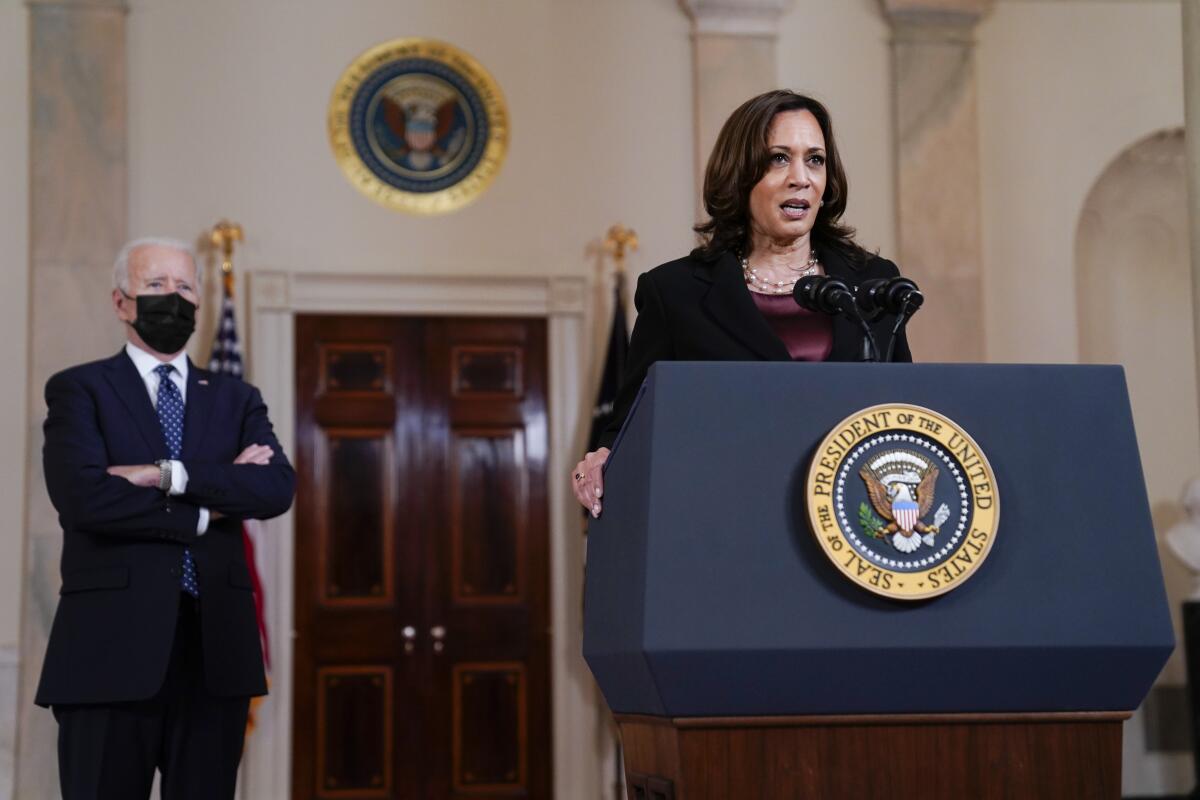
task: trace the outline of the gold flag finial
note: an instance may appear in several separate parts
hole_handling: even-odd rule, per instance
[[[636,251],[638,247],[638,238],[636,232],[619,223],[611,226],[606,235],[604,241],[605,250],[610,253],[613,257],[618,275],[623,275],[625,268],[625,259],[627,250]]]
[[[222,219],[214,225],[210,232],[210,243],[222,253],[222,264],[221,268],[225,291],[228,296],[233,297],[233,267],[232,260],[234,243],[243,241],[244,236],[242,226],[237,223]]]
[[[223,219],[213,226],[210,235],[211,244],[222,252],[222,272],[228,275],[232,272],[232,258],[234,243],[243,241],[243,230],[240,224]]]

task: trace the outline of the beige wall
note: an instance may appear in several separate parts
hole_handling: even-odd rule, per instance
[[[639,230],[643,247],[635,263],[642,267],[677,257],[690,247],[692,183],[690,141],[691,109],[688,22],[679,8],[664,0],[510,0],[501,4],[459,0],[398,5],[392,0],[357,0],[353,4],[290,0],[215,0],[201,4],[171,0],[133,0],[129,21],[131,232],[163,231],[192,236],[224,214],[240,221],[248,232],[240,263],[249,268],[494,274],[560,273],[586,269],[585,246],[619,219]],[[375,205],[343,179],[330,153],[325,122],[330,90],[343,68],[363,50],[386,39],[413,34],[444,39],[472,53],[493,73],[507,96],[512,121],[511,150],[497,181],[477,202],[456,214],[430,219],[406,216]]]
[[[4,109],[4,122],[0,127],[0,214],[0,242],[4,255],[5,292],[0,292],[0,364],[4,364],[6,379],[0,383],[0,473],[0,646],[14,646],[19,638],[22,550],[24,523],[25,469],[25,443],[32,432],[27,430],[27,311],[29,285],[28,220],[28,133],[29,129],[27,9],[18,0],[0,0],[0,108]]]
[[[1147,0],[1107,2],[1000,2],[979,29],[978,65],[983,194],[986,346],[989,362],[1075,362],[1079,356],[1074,303],[1074,235],[1086,195],[1103,170],[1123,150],[1153,131],[1183,124],[1182,55],[1179,3]]]

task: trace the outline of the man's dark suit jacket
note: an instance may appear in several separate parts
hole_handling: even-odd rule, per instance
[[[288,510],[294,493],[294,473],[275,436],[259,392],[246,382],[200,370],[189,362],[181,458],[189,477],[186,494],[171,498],[154,488],[141,488],[105,472],[108,466],[149,464],[170,456],[145,384],[124,350],[113,357],[69,369],[52,377],[46,385],[47,415],[43,456],[45,478],[64,533],[61,595],[35,700],[39,705],[111,703],[151,698],[163,684],[176,628],[182,552],[186,544],[195,558],[201,595],[199,603],[205,685],[213,696],[252,696],[266,693],[261,647],[241,532],[241,519],[274,517]],[[275,452],[269,465],[233,465],[234,458],[250,444],[269,445]],[[198,537],[196,531],[200,506],[225,514]]]
[[[621,386],[614,409],[614,421],[600,438],[600,446],[611,447],[651,365],[658,360],[708,361],[792,360],[786,346],[774,333],[747,289],[739,259],[728,251],[711,262],[692,255],[656,267],[639,277],[634,301],[638,314],[632,334]],[[837,251],[827,247],[818,251],[827,275],[840,279],[853,288],[868,279],[895,277],[900,271],[890,260],[868,255],[863,263],[855,265]],[[863,336],[856,324],[839,315],[832,322],[832,348],[827,361],[859,361]],[[872,331],[881,349],[885,349],[895,317],[887,316],[872,324]],[[907,362],[913,360],[906,339],[902,337],[895,347],[894,360]]]

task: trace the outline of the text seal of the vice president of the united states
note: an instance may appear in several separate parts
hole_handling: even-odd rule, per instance
[[[811,527],[821,548],[841,573],[870,592],[901,600],[918,600],[933,597],[955,589],[973,575],[987,557],[995,541],[999,516],[999,501],[994,473],[982,450],[963,428],[934,410],[906,404],[885,404],[864,409],[839,422],[817,447],[806,477],[806,500]]]
[[[333,90],[328,116],[330,144],[338,164],[353,185],[376,202],[409,213],[427,215],[451,212],[476,199],[495,179],[508,148],[509,123],[505,101],[495,80],[474,57],[448,44],[424,38],[404,38],[377,45],[359,56],[344,72]]]

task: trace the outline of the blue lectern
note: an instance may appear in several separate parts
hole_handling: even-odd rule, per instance
[[[584,654],[622,730],[631,797],[723,798],[1010,797],[1119,797],[1121,722],[1139,705],[1174,645],[1123,371],[1118,367],[1090,366],[701,363],[673,362],[654,366],[607,463],[603,516],[589,526]],[[804,485],[813,450],[838,422],[858,409],[900,402],[933,409],[968,430],[991,464],[1002,509],[989,557],[969,580],[947,594],[913,603],[877,596],[850,582],[833,567],[810,531]]]

